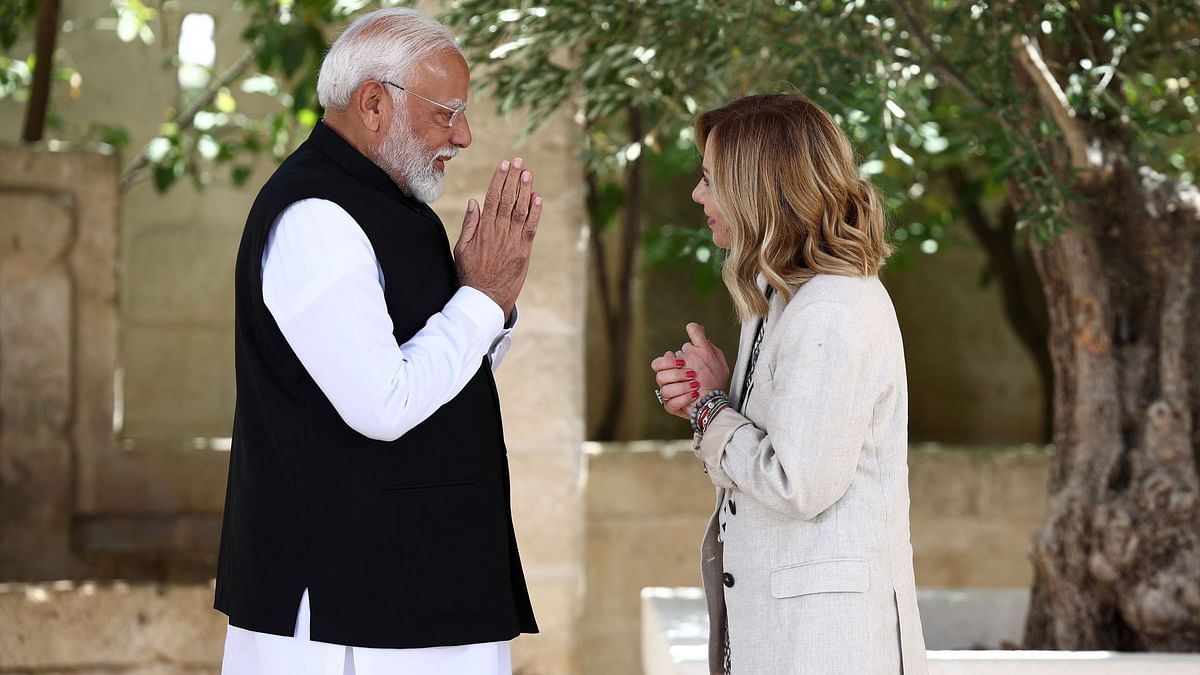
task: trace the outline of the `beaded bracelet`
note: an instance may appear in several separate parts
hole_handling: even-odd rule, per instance
[[[698,418],[697,425],[700,435],[703,435],[710,423],[717,415],[720,411],[729,406],[728,400],[723,398],[718,398],[711,402]]]
[[[708,425],[719,411],[729,406],[728,394],[722,390],[713,390],[705,395],[692,409],[691,418],[692,431],[698,436],[702,436]]]

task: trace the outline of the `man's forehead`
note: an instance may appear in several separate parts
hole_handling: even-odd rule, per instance
[[[441,91],[446,97],[460,99],[460,102],[466,100],[470,78],[470,72],[463,57],[456,52],[446,51],[424,58],[414,65],[408,86],[416,88],[421,87],[429,91]]]

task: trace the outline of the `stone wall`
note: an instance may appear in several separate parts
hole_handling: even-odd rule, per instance
[[[72,545],[72,526],[78,500],[77,487],[89,478],[83,456],[112,449],[113,381],[117,341],[116,292],[117,219],[116,162],[112,156],[87,152],[24,151],[0,148],[0,333],[0,579],[72,577],[87,569]]]
[[[211,610],[212,584],[168,584],[109,582],[60,582],[41,584],[0,584],[0,673],[52,675],[219,675],[225,630],[224,617]]]
[[[583,617],[584,671],[587,675],[634,674],[641,673],[639,643],[640,590],[647,586],[699,587],[699,543],[714,505],[714,492],[690,448],[690,442],[637,442],[625,444],[588,444],[587,525],[586,549],[587,583]],[[916,579],[921,588],[1009,587],[1029,585],[1033,577],[1026,550],[1045,510],[1049,457],[1047,450],[1030,448],[973,448],[915,445],[910,452],[911,525]]]
[[[540,583],[536,572],[531,578],[544,635],[520,639],[514,657],[515,673],[570,673],[573,659],[582,660],[582,671],[590,675],[635,675],[640,672],[639,599],[643,586],[698,586],[698,542],[712,507],[713,492],[686,443],[636,443],[619,445],[587,444],[585,586],[580,628],[574,646],[565,645],[556,623],[581,610],[569,609],[573,593]],[[179,672],[216,673],[223,641],[224,617],[210,610],[212,584],[64,583],[0,585],[0,673],[60,673],[97,672],[144,675]],[[1048,452],[1033,448],[981,449],[920,445],[911,450],[912,531],[918,584],[923,588],[1001,588],[1029,585],[1032,573],[1025,552],[1045,506]],[[550,537],[525,550],[526,557],[538,557],[540,548],[551,545]],[[91,649],[97,635],[106,636],[102,648]]]

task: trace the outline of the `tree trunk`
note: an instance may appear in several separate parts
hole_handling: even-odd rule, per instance
[[[1200,192],[1147,169],[1128,166],[1118,148],[1096,173],[1097,179],[1080,192],[1090,203],[1071,206],[1076,226],[1035,247],[1034,255],[1047,303],[1050,326],[1049,346],[1054,369],[1054,457],[1050,479],[1048,513],[1032,547],[1035,581],[1024,641],[1027,648],[1200,651],[1200,426],[1200,293]]]
[[[598,281],[603,299],[609,357],[609,379],[602,415],[596,429],[591,436],[591,440],[604,441],[615,440],[622,406],[625,401],[633,322],[633,282],[642,230],[642,155],[630,161],[627,169],[624,202],[620,217],[620,247],[615,276],[615,293],[608,296],[607,281],[602,275]],[[641,110],[632,106],[627,111],[630,138],[632,142],[641,142],[645,133]],[[603,274],[608,270],[601,248],[594,261]],[[591,239],[593,247],[603,246],[598,234]]]
[[[50,88],[56,42],[59,28],[59,0],[42,0],[37,21],[35,37],[35,65],[22,133],[22,141],[27,142],[36,142],[42,140],[48,113]]]

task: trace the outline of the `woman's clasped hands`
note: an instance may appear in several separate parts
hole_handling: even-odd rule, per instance
[[[684,344],[679,351],[669,351],[651,361],[651,367],[655,371],[658,388],[656,393],[666,412],[684,419],[690,419],[692,406],[703,396],[713,390],[728,390],[730,378],[730,368],[722,351],[706,337],[704,327],[696,323],[688,323],[686,329],[690,341]]]

